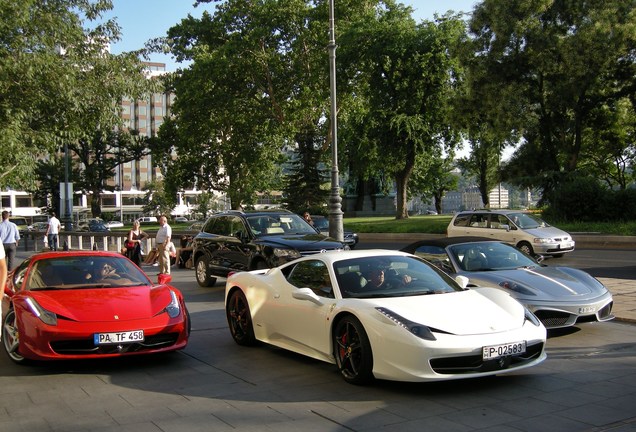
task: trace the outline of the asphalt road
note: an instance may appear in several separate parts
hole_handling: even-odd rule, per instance
[[[165,355],[104,361],[51,363],[18,366],[0,352],[0,431],[11,431],[299,431],[497,431],[636,431],[636,329],[634,325],[615,322],[583,324],[572,329],[549,333],[547,360],[539,366],[516,373],[481,379],[427,383],[400,383],[381,381],[365,387],[351,386],[342,380],[334,366],[267,346],[244,348],[234,343],[227,329],[223,304],[223,282],[211,288],[197,287],[192,270],[178,269],[173,272],[174,284],[183,291],[192,317],[193,331],[188,347],[181,352]],[[621,265],[601,251],[578,251],[569,258],[591,266],[603,261],[621,269]],[[156,273],[156,267],[145,267],[149,274]]]

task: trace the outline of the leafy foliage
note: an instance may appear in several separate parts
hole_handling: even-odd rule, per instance
[[[456,19],[448,18],[435,23],[425,21],[417,25],[411,17],[411,10],[388,0],[383,8],[372,10],[366,18],[359,22],[341,37],[344,54],[344,80],[352,87],[350,91],[363,100],[356,106],[357,112],[349,114],[346,134],[349,138],[348,161],[354,171],[368,177],[370,173],[381,172],[393,179],[397,188],[397,219],[408,218],[406,203],[409,181],[415,169],[420,154],[435,155],[435,147],[452,147],[458,137],[451,131],[448,113],[449,101],[459,77],[456,63],[451,50],[463,36],[463,25]]]
[[[142,66],[134,52],[112,56],[104,51],[105,42],[119,40],[119,28],[114,20],[109,20],[87,29],[82,25],[86,22],[95,23],[104,11],[112,8],[111,1],[59,0],[41,1],[1,0],[0,50],[0,163],[4,168],[0,178],[0,184],[21,187],[34,186],[36,179],[33,175],[38,157],[56,152],[64,141],[68,142],[92,134],[98,126],[106,130],[120,121],[119,113],[112,106],[123,94],[135,96],[143,91],[146,79],[135,79],[136,74],[142,78]]]
[[[488,117],[503,119],[497,124],[499,132],[506,132],[502,125],[517,125],[521,134],[520,149],[505,168],[509,179],[541,187],[546,193],[568,178],[562,173],[575,172],[586,154],[601,156],[607,149],[598,145],[600,137],[594,133],[593,123],[599,120],[605,107],[616,107],[621,99],[628,98],[633,107],[635,100],[633,96],[636,85],[636,64],[634,60],[636,5],[634,0],[609,0],[605,2],[589,2],[512,0],[504,2],[485,0],[477,5],[470,21],[470,28],[473,35],[472,50],[479,59],[480,75],[485,79],[472,81],[474,91],[490,96],[486,100],[497,101],[504,109],[488,104],[485,109],[497,115]],[[615,143],[624,147],[633,146],[633,142],[623,141]],[[611,154],[622,155],[623,150],[614,148]]]

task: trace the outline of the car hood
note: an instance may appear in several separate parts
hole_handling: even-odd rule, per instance
[[[170,287],[163,285],[158,286],[144,286],[129,288],[75,289],[40,291],[30,291],[30,295],[44,308],[57,314],[58,317],[80,322],[112,321],[114,319],[125,321],[129,320],[148,319],[161,312],[171,302]]]
[[[541,238],[547,238],[560,239],[571,238],[570,234],[564,231],[554,227],[550,226],[551,227],[540,227],[528,229],[524,229],[523,231],[528,234],[534,237]]]
[[[375,307],[382,307],[411,321],[436,329],[456,335],[469,335],[508,331],[520,328],[524,322],[524,308],[520,303],[501,290],[479,288],[450,293],[377,299],[361,300],[373,303]]]
[[[307,251],[339,249],[343,247],[342,243],[334,239],[318,234],[288,234],[284,235],[268,235],[254,241],[257,243],[264,244],[273,247],[280,247],[290,249],[295,249],[299,251]]]
[[[508,288],[518,285],[518,289],[511,288],[511,294],[518,298],[534,298],[539,297],[544,300],[560,301],[565,300],[580,300],[597,297],[607,292],[606,287],[590,275],[582,270],[566,267],[547,267],[524,268],[509,270],[483,271],[477,272],[466,272],[460,273],[470,278],[471,283],[482,286],[500,286],[505,283]]]

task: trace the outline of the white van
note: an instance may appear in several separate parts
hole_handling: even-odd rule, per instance
[[[158,223],[158,221],[157,217],[152,216],[150,217],[141,217],[136,220],[138,220],[140,224],[157,223]]]
[[[475,210],[457,213],[452,219],[447,229],[447,237],[470,236],[487,237],[505,242],[517,247],[529,255],[548,255],[561,258],[565,253],[573,251],[575,247],[575,243],[570,234],[548,224],[540,218],[531,213],[513,210]]]

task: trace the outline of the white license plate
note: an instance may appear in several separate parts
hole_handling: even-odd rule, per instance
[[[489,360],[496,359],[502,357],[522,354],[526,352],[526,341],[522,341],[520,342],[516,342],[510,343],[491,346],[487,346],[483,347],[483,360]]]
[[[144,334],[143,330],[136,330],[134,331],[115,332],[109,333],[98,333],[94,334],[94,344],[97,345],[115,344],[128,343],[139,342],[144,340]]]

